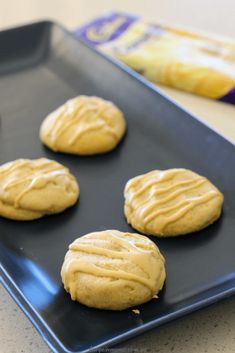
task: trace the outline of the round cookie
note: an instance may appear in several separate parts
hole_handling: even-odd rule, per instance
[[[165,279],[165,261],[158,248],[151,240],[144,236],[137,234],[125,233],[115,230],[108,230],[88,234],[77,239],[70,245],[65,257],[61,272],[62,280],[66,291],[70,293],[72,300],[76,300],[87,306],[100,309],[117,310],[121,310],[150,301],[162,289]]]
[[[90,96],[79,96],[68,101],[46,117],[41,126],[40,131],[40,138],[43,143],[54,151],[58,151],[67,153],[83,155],[92,155],[107,152],[115,148],[125,133],[126,125],[124,117],[122,113],[113,103],[97,97]]]
[[[67,208],[75,204],[79,195],[79,187],[74,176],[70,174],[69,170],[62,165],[54,161],[44,158],[34,160],[24,159],[20,159],[4,164],[0,167],[0,216],[15,220],[31,220],[43,217],[42,216],[61,212]]]
[[[170,169],[165,171],[155,170],[133,178],[128,181],[125,187],[124,193],[125,201],[124,212],[128,223],[135,229],[147,235],[153,235],[161,237],[182,235],[200,230],[211,224],[220,217],[223,201],[223,194],[206,178],[186,169]]]

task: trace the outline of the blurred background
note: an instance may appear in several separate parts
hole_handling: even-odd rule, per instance
[[[52,19],[60,22],[71,29],[80,25],[86,21],[109,9],[125,11],[141,15],[147,19],[153,20],[156,22],[164,22],[170,25],[186,26],[190,28],[207,31],[220,35],[235,37],[234,15],[235,11],[235,0],[176,0],[120,0],[116,1],[104,0],[23,0],[19,1],[9,0],[0,0],[0,23],[1,27],[12,26],[44,18]]]

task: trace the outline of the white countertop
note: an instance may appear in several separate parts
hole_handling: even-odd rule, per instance
[[[23,23],[41,19],[54,19],[72,29],[105,10],[116,9],[139,14],[156,22],[192,28],[213,33],[217,35],[227,36],[235,39],[234,15],[235,11],[235,0],[226,0],[222,2],[218,0],[180,0],[176,1],[166,0],[120,0],[116,2],[108,0],[22,0],[17,2],[13,0],[0,0],[0,27],[2,28],[19,25]],[[218,352],[229,353],[235,352],[235,297],[233,297],[159,328],[131,340],[119,346],[117,352],[150,353],[214,353]],[[46,353],[51,352],[30,322],[16,305],[0,284],[0,353]],[[213,101],[164,87],[165,92],[187,109],[231,141],[235,141],[235,106]]]

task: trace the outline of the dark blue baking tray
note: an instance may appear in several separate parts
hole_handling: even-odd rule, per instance
[[[233,294],[235,290],[235,153],[234,146],[167,98],[151,84],[129,69],[106,58],[76,39],[59,25],[47,21],[5,31],[0,33],[0,164],[18,158],[37,158],[43,156],[54,159],[68,166],[78,179],[81,187],[81,196],[77,205],[61,214],[30,222],[17,222],[0,218],[0,240],[1,282],[33,323],[54,352],[86,352],[110,346]],[[193,235],[172,239],[155,239],[166,258],[167,270],[167,282],[159,298],[139,307],[140,315],[136,315],[130,310],[119,312],[100,311],[88,308],[70,300],[69,296],[63,289],[60,278],[60,269],[68,244],[76,238],[91,231],[114,228],[124,231],[131,231],[123,216],[123,188],[129,178],[153,169],[165,169],[174,167],[189,168],[208,177],[221,189],[225,196],[224,210],[220,220],[206,229]],[[124,111],[128,125],[128,132],[121,144],[111,153],[93,157],[82,157],[54,153],[41,145],[38,136],[40,124],[46,115],[66,100],[79,94],[97,95],[114,102]]]

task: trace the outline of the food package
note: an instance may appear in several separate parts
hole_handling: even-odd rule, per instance
[[[217,40],[204,35],[194,33],[176,28],[149,23],[135,16],[122,13],[112,12],[99,17],[79,28],[74,32],[78,37],[90,45],[94,46],[100,51],[121,61],[154,83],[158,83],[206,97],[235,104],[235,44],[231,41]]]

